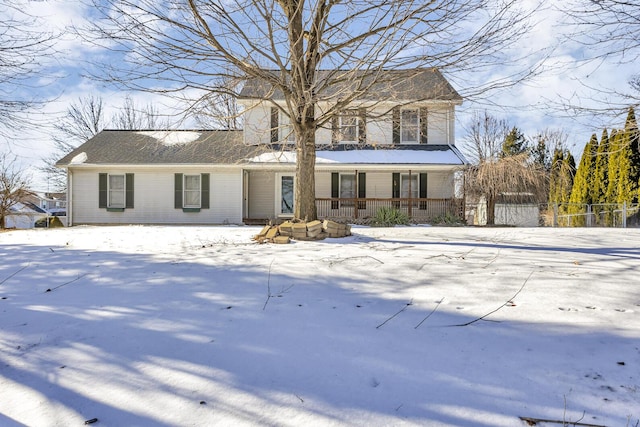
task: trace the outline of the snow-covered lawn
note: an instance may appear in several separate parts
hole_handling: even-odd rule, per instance
[[[258,245],[249,240],[259,227],[158,227],[122,226],[0,232],[0,426],[77,426],[97,417],[96,426],[333,425],[526,426],[519,416],[611,426],[637,426],[640,419],[640,229],[444,228],[432,227],[354,228],[352,237],[286,245]]]

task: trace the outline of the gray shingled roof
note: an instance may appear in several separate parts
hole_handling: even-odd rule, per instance
[[[249,157],[253,157],[265,151],[265,147],[244,145],[242,131],[199,130],[193,131],[142,131],[120,130],[104,130],[77,148],[57,162],[57,166],[67,166],[74,164],[236,164]]]
[[[436,68],[421,68],[417,69],[395,70],[385,70],[375,76],[377,82],[371,86],[359,100],[363,101],[368,100],[379,101],[388,100],[402,102],[433,100],[450,101],[458,103],[462,102],[462,98]],[[374,78],[369,72],[348,70],[319,71],[318,98],[325,99],[338,96],[343,93],[356,90],[360,79],[365,85]],[[246,81],[240,95],[240,99],[262,99],[266,97],[273,91],[269,98],[274,100],[283,99],[283,92],[278,89],[274,90],[271,84],[262,79],[254,78]],[[323,85],[322,82],[331,79],[334,83]],[[274,77],[279,72],[273,71]]]

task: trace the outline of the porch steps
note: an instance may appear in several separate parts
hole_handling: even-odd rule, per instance
[[[343,224],[328,220],[322,222],[317,220],[308,222],[298,221],[287,221],[279,225],[266,225],[259,233],[251,238],[259,244],[266,243],[286,244],[293,240],[308,241],[324,239],[328,237],[333,238],[345,237],[351,235],[350,226],[347,224]]]

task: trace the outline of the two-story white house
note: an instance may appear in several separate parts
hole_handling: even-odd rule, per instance
[[[239,101],[244,110],[244,131],[193,130],[189,131],[103,131],[57,162],[68,171],[68,224],[189,224],[262,223],[292,217],[295,174],[295,142],[286,116],[277,106],[279,94],[250,79],[243,87]],[[376,99],[359,99],[356,108],[345,110],[316,132],[316,199],[318,217],[365,224],[381,206],[395,207],[407,213],[414,222],[428,222],[439,215],[448,214],[462,217],[463,201],[456,197],[454,174],[465,164],[465,159],[455,146],[454,123],[456,106],[463,100],[436,69],[419,69],[406,74],[411,77],[393,86],[393,92],[376,91]],[[316,108],[331,108],[327,103]]]

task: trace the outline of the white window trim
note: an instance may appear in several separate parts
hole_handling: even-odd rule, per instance
[[[126,174],[107,174],[107,207],[110,208],[125,208],[126,202]],[[111,185],[111,177],[122,177],[123,181],[123,188],[120,190],[112,190]],[[116,204],[112,202],[112,193],[117,192],[115,191],[122,192],[122,204]]]
[[[359,114],[359,110],[355,109],[344,110],[343,114],[338,116],[338,124],[340,140],[339,143],[351,144],[355,144],[359,142],[360,138],[360,122],[361,118]],[[343,129],[348,126],[349,127],[355,127],[355,140],[350,140],[344,139],[344,134]],[[349,124],[347,125],[343,124],[343,119],[347,118],[351,119],[355,118],[355,124]]]
[[[296,137],[293,128],[290,123],[290,117],[286,115],[283,111],[279,110],[279,117],[278,121],[279,125],[279,141],[294,144],[296,141]]]
[[[340,199],[346,198],[347,199],[353,199],[357,198],[358,191],[357,184],[357,179],[356,174],[352,173],[339,173],[338,191],[338,195]],[[342,183],[345,176],[351,177],[352,181],[354,184],[353,197],[343,197],[342,190]],[[340,206],[353,206],[353,201],[349,200],[347,201],[342,201]]]
[[[400,111],[400,144],[419,144],[421,136],[420,133],[421,129],[421,125],[420,108],[402,108]],[[416,129],[416,140],[406,141],[403,140],[404,133],[403,131],[405,127],[402,113],[406,111],[417,111],[417,124],[415,125]],[[414,128],[414,125],[410,126]]]
[[[183,177],[183,207],[188,209],[193,208],[201,208],[202,200],[201,201],[202,195],[201,197],[202,185],[202,178],[200,174],[184,174]],[[191,190],[187,189],[187,177],[198,177],[198,187],[197,191],[198,195],[198,205],[192,204],[187,204],[187,193],[190,192],[196,193],[196,190]]]
[[[275,210],[278,216],[279,217],[288,218],[292,218],[294,215],[294,213],[282,213],[282,177],[292,177],[293,179],[294,198],[293,202],[295,207],[295,191],[296,179],[295,174],[291,173],[278,173],[276,175],[276,179],[275,186],[276,184],[275,193],[276,194],[275,201]]]
[[[400,174],[400,198],[405,199],[411,198],[415,199],[419,198],[420,192],[420,183],[419,174]],[[415,187],[412,181],[411,192],[413,194],[403,194],[404,188],[403,184],[405,180],[410,180],[408,179],[415,180]],[[408,193],[408,186],[407,191]]]

